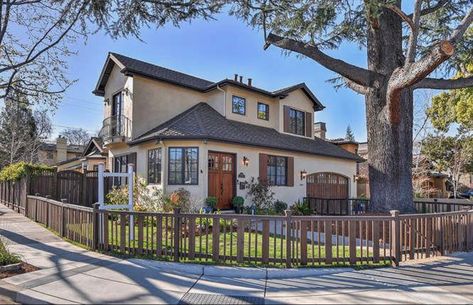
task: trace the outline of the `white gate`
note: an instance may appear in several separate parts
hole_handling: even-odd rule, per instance
[[[134,175],[134,164],[128,164],[127,173],[105,172],[105,168],[103,163],[98,164],[98,201],[100,210],[105,210],[126,209],[131,212],[133,211],[133,197]],[[127,178],[128,184],[128,202],[123,204],[106,205],[104,201],[104,181],[106,177]],[[132,214],[130,214],[129,223],[129,232],[130,240],[134,240],[134,218]],[[103,214],[100,218],[100,223],[99,223],[101,232],[103,232],[104,227],[104,223]],[[103,242],[103,234],[99,234],[100,242]]]

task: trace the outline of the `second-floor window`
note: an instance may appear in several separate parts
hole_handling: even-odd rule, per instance
[[[257,106],[257,116],[259,119],[268,120],[269,120],[269,105],[262,103],[259,102]]]
[[[161,182],[161,170],[162,154],[162,150],[161,148],[158,148],[154,149],[148,150],[148,183],[151,184],[160,184]]]
[[[174,147],[169,149],[169,160],[168,167],[169,165],[168,176],[168,184],[173,185],[193,184],[194,185],[198,184],[198,148],[194,147],[188,148]]]
[[[294,134],[301,135],[305,135],[305,112],[301,111],[291,108],[290,107],[289,112],[289,132]]]
[[[246,99],[238,96],[233,96],[232,99],[232,112],[237,114],[244,115],[246,114]]]

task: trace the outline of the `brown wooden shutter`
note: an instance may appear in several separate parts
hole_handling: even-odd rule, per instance
[[[287,185],[290,186],[294,186],[294,158],[292,157],[288,157],[287,160]]]
[[[266,182],[267,182],[267,169],[268,155],[260,153],[259,156],[259,177],[261,181]]]
[[[306,112],[305,131],[305,135],[308,137],[312,137],[312,126],[313,124],[312,113],[308,112]]]
[[[285,105],[283,107],[283,131],[285,132],[289,132],[289,113],[290,107]]]

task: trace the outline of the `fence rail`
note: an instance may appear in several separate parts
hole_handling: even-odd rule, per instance
[[[60,235],[90,248],[108,253],[132,256],[145,256],[158,259],[239,265],[298,266],[320,266],[394,263],[448,254],[453,252],[473,250],[473,210],[423,214],[400,215],[394,210],[391,215],[373,216],[360,215],[346,216],[294,216],[289,213],[284,216],[266,216],[219,214],[192,214],[182,213],[177,209],[172,213],[157,213],[99,210],[97,206],[93,208],[82,207],[36,196],[28,196],[23,211],[27,217],[46,226]],[[129,229],[134,228],[134,238]]]

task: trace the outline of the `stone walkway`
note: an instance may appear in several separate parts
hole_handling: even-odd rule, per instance
[[[450,257],[397,267],[356,271],[348,268],[340,269],[313,269],[281,270],[214,267],[199,265],[178,264],[136,259],[124,260],[88,251],[65,242],[44,228],[0,205],[0,235],[6,242],[10,250],[22,256],[23,260],[42,269],[35,272],[16,276],[0,281],[0,304],[14,300],[21,303],[145,303],[202,304],[210,303],[233,304],[264,303],[268,304],[291,303],[473,303],[473,254],[463,253]]]

